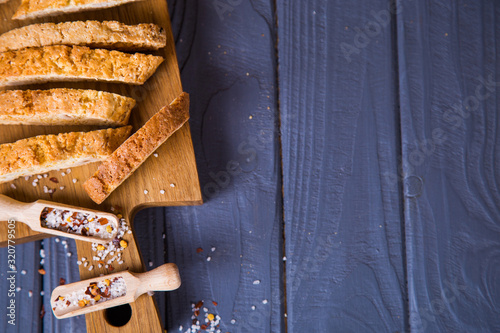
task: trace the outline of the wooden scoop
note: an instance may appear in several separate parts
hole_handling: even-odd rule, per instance
[[[172,263],[168,263],[146,273],[133,273],[128,271],[124,271],[111,274],[105,276],[97,277],[66,285],[59,286],[53,290],[51,297],[51,307],[55,316],[59,319],[67,318],[92,312],[133,302],[141,295],[149,291],[171,291],[180,287],[181,281],[177,265]],[[75,292],[83,294],[92,283],[102,282],[106,280],[113,281],[113,279],[119,277],[123,278],[126,285],[126,291],[125,295],[91,305],[89,304],[82,307],[71,305],[65,308],[56,308],[56,304],[56,300],[61,296],[65,298]],[[66,302],[64,300],[58,302]]]
[[[105,244],[113,240],[118,232],[119,220],[115,215],[88,209],[41,200],[31,203],[25,203],[17,201],[7,196],[0,194],[0,221],[6,221],[13,219],[17,222],[21,222],[29,226],[33,231],[90,242]],[[115,227],[109,238],[103,238],[96,236],[86,236],[51,228],[43,227],[41,223],[41,217],[42,211],[46,208],[51,208],[65,210],[85,214],[91,214],[108,219]]]

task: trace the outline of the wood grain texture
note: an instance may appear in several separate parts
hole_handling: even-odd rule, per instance
[[[145,262],[154,267],[164,262],[178,263],[183,283],[179,290],[169,293],[156,293],[161,314],[165,314],[167,330],[175,333],[182,324],[185,333],[191,322],[191,303],[204,300],[208,309],[222,318],[221,332],[284,332],[284,309],[282,263],[281,196],[279,147],[277,121],[275,34],[272,1],[243,1],[228,11],[220,18],[211,1],[169,1],[169,5],[184,87],[191,96],[191,124],[202,189],[206,201],[203,206],[157,208],[141,212],[135,217],[136,233]],[[235,172],[227,177],[229,162],[240,164]],[[260,280],[260,284],[252,284],[256,280]],[[197,253],[199,246],[204,252]]]
[[[200,204],[202,200],[198,180],[189,125],[187,124],[178,131],[157,151],[159,158],[151,158],[98,208],[102,210],[109,210],[113,204],[124,208],[123,216],[131,222],[136,212],[145,207],[159,205],[177,205]],[[132,4],[108,10],[71,15],[36,21],[24,21],[23,24],[89,19],[102,20],[116,20],[129,24],[149,22],[163,27],[167,30],[168,41],[166,49],[153,53],[166,59],[157,72],[144,86],[138,87],[98,83],[51,84],[43,85],[43,88],[65,87],[95,89],[117,93],[135,98],[139,105],[132,111],[131,122],[136,130],[163,106],[169,103],[182,92],[176,55],[171,33],[166,3],[160,0]],[[126,326],[119,328],[107,325],[102,312],[86,315],[87,332],[121,332],[125,329],[135,332],[142,331],[163,332],[161,321],[151,296],[143,295],[132,306],[132,318]],[[54,201],[92,208],[97,208],[86,195],[81,185],[95,170],[96,164],[78,168],[63,178],[59,172],[50,173],[50,177],[56,176],[60,181],[59,186],[66,185],[65,191],[57,191],[53,196]],[[33,201],[38,198],[49,199],[47,194],[43,193],[42,186],[34,187],[23,179],[15,182],[16,189],[11,188],[8,184],[0,187],[0,193],[8,195],[22,201]],[[0,134],[0,142],[9,142],[25,137],[40,134],[67,131],[67,127],[36,127],[20,126],[2,128]],[[132,271],[139,272],[145,270],[133,235],[127,235],[128,247],[124,254],[124,264],[115,268],[119,270],[128,268]],[[0,33],[19,26],[21,23],[8,20],[20,2],[13,1],[2,6],[0,13]],[[43,236],[28,231],[19,222],[16,227],[19,243],[32,240]],[[91,245],[78,243],[77,250],[80,257],[92,258]],[[97,268],[91,272],[81,266],[80,277],[84,279],[106,272]],[[6,222],[1,222],[0,227],[0,236],[5,237]],[[47,327],[53,328],[58,326],[65,327],[50,321]],[[89,126],[71,128],[77,130],[90,130]],[[75,266],[76,252],[70,264]],[[79,181],[75,185],[72,181],[73,177]],[[165,194],[161,195],[159,190],[165,190]],[[48,181],[41,185],[51,185]],[[69,325],[74,328],[82,325]],[[22,234],[30,237],[20,238]],[[27,86],[32,89],[39,86]],[[148,194],[144,194],[144,190],[148,190]]]
[[[401,197],[398,185],[388,182],[387,175],[397,172],[398,136],[398,123],[396,67],[392,24],[387,24],[362,43],[356,40],[357,31],[362,31],[368,22],[377,22],[372,13],[388,9],[389,1],[375,1],[359,3],[340,1],[278,2],[279,67],[285,226],[288,332],[400,332],[406,329],[405,281],[403,251],[401,232],[402,224]],[[347,57],[342,48],[348,45],[358,48],[358,52]]]
[[[401,121],[405,207],[409,311],[411,332],[496,332],[500,331],[500,204],[500,123],[499,112],[500,102],[498,98],[500,77],[499,39],[500,35],[500,4],[495,1],[443,1],[406,2],[398,18],[398,32],[401,110]]]

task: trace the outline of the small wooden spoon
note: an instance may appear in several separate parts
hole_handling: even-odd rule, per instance
[[[124,271],[69,284],[60,286],[54,289],[51,295],[51,307],[55,316],[59,319],[67,318],[113,307],[133,302],[141,295],[149,291],[170,291],[180,288],[181,281],[177,265],[169,263],[161,266],[151,271],[143,273],[133,273],[128,271]],[[87,305],[83,307],[75,306],[71,305],[66,308],[60,309],[56,308],[56,300],[61,296],[66,297],[74,292],[83,293],[91,284],[103,281],[107,279],[111,281],[118,277],[124,278],[126,286],[126,294],[116,298],[100,302],[93,305]]]
[[[119,220],[115,215],[88,209],[41,200],[31,203],[25,203],[17,201],[7,196],[0,194],[0,221],[6,221],[13,219],[17,222],[21,222],[29,226],[33,231],[80,240],[88,242],[93,242],[103,244],[111,242],[115,237],[118,230]],[[51,208],[71,211],[79,213],[96,215],[107,219],[114,225],[114,229],[109,238],[103,238],[96,236],[86,236],[51,228],[43,227],[41,223],[41,217],[42,211],[46,208]]]

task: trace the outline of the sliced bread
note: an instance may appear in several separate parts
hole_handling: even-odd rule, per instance
[[[0,91],[0,125],[15,125],[19,124],[30,125],[91,125],[122,126],[127,124],[132,109],[136,103],[134,99],[111,93],[92,90],[60,89],[53,89],[49,90],[14,90]]]
[[[84,188],[92,200],[100,204],[142,164],[156,150],[174,133],[188,121],[189,117],[189,94],[183,93],[170,104],[166,106],[153,116],[146,124],[130,137],[107,159],[101,164],[95,174],[84,183]]]
[[[165,47],[166,43],[166,33],[164,29],[154,24],[149,24],[127,25],[114,21],[107,21],[103,22],[95,21],[75,21],[77,22],[48,23],[35,24],[12,30],[0,35],[0,52],[12,51],[30,47],[37,47],[57,45],[74,45],[87,46],[95,48],[117,49],[129,51],[132,50],[155,50]]]
[[[138,53],[130,54],[117,51],[112,51],[100,49],[92,49],[81,46],[67,46],[59,45],[31,48],[0,53],[0,86],[6,86],[61,81],[83,81],[87,80],[117,82],[139,85],[144,83],[156,70],[163,61],[162,57]]]
[[[6,182],[24,176],[29,176],[47,172],[52,170],[70,168],[94,162],[102,161],[111,155],[114,150],[121,145],[130,134],[132,127],[127,126],[115,129],[107,129],[88,132],[78,132],[64,133],[56,135],[42,135],[17,141],[13,143],[4,144],[0,145],[0,183]]]

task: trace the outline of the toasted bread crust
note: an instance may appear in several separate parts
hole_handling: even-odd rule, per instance
[[[0,124],[14,125],[18,124],[33,125],[99,125],[122,126],[127,124],[132,109],[136,103],[134,99],[115,94],[92,90],[60,89],[53,89],[49,90],[14,90],[0,91]]]
[[[66,13],[70,13],[90,10],[108,8],[122,5],[128,3],[139,1],[142,0],[22,0],[22,3],[12,18],[21,20],[26,19],[48,16],[52,16]]]
[[[129,135],[131,130],[131,126],[121,127],[122,128],[100,130],[89,132],[78,132],[64,133],[57,135],[43,135],[17,141],[13,143],[4,144],[0,145],[0,183],[12,180],[22,176],[32,175],[58,169],[74,167],[89,163],[103,160],[112,154],[112,153]]]
[[[127,25],[114,21],[107,21],[103,22],[93,21],[77,21],[75,22],[65,22],[57,24],[51,23],[35,24],[12,30],[0,35],[0,52],[12,51],[30,47],[39,47],[57,45],[72,45],[87,46],[95,48],[108,48],[124,50],[128,51],[133,50],[154,50],[165,47],[166,43],[166,34],[165,30],[154,24],[149,24]]]
[[[145,125],[129,138],[105,161],[101,164],[95,174],[84,183],[84,188],[94,202],[100,204],[122,183],[158,148],[189,119],[189,95],[183,92],[178,98],[155,114]]]
[[[87,47],[77,46],[70,47],[61,45],[25,49],[0,53],[0,86],[4,86],[61,81],[75,81],[94,80],[135,84],[143,84],[155,71],[164,59],[161,57],[139,53],[129,54],[117,51],[112,51],[100,49],[91,49]]]

